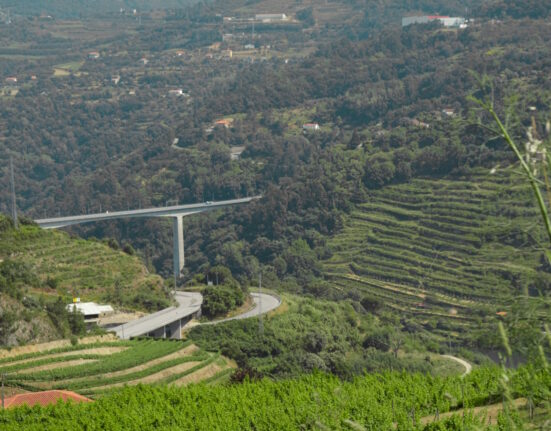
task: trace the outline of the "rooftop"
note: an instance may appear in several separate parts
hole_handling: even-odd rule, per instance
[[[55,404],[60,400],[66,402],[70,400],[74,402],[91,402],[92,400],[88,398],[71,391],[59,390],[51,390],[47,391],[21,394],[6,398],[4,402],[5,408],[11,408],[21,406],[25,404],[31,407],[35,405],[48,406],[46,405]]]
[[[109,305],[100,305],[93,302],[79,302],[67,305],[67,310],[71,312],[75,309],[80,312],[86,316],[93,315],[98,315],[106,313],[111,313],[115,310]]]

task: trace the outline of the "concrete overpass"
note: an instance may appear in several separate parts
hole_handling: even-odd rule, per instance
[[[201,293],[191,292],[177,292],[173,295],[179,306],[167,308],[152,314],[147,315],[141,318],[118,326],[112,329],[120,339],[126,339],[141,336],[149,336],[157,338],[169,338],[180,339],[181,335],[182,327],[193,318],[199,318],[201,311],[201,307],[203,299]]]
[[[192,319],[200,317],[203,298],[200,292],[192,292],[176,291],[173,295],[179,306],[171,307],[143,317],[120,325],[108,330],[114,331],[119,338],[124,339],[128,339],[141,336],[148,336],[156,338],[164,338],[181,339],[182,327]],[[239,319],[244,319],[261,315],[277,308],[281,303],[281,298],[270,294],[255,292],[250,292],[254,305],[251,309],[238,315],[224,319],[202,323],[202,325],[211,325]]]
[[[41,227],[47,229],[64,227],[79,224],[100,221],[119,219],[155,217],[173,217],[173,227],[174,275],[176,278],[180,277],[185,262],[183,230],[183,217],[203,212],[221,209],[230,206],[244,204],[248,203],[255,199],[259,199],[262,196],[258,196],[229,200],[208,202],[193,204],[123,211],[105,212],[101,213],[81,215],[41,219],[34,220]]]

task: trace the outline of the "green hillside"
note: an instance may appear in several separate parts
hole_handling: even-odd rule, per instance
[[[179,386],[204,380],[217,381],[228,377],[234,365],[219,354],[205,352],[189,342],[170,340],[134,340],[130,341],[104,341],[86,344],[81,344],[0,359],[0,372],[9,373],[8,386],[33,391],[52,389],[74,390],[89,396],[96,396],[127,385],[148,384],[172,384]]]
[[[118,250],[118,246],[112,242],[110,246],[103,242],[73,238],[63,231],[44,230],[33,224],[22,223],[19,230],[14,229],[10,219],[0,216],[0,311],[14,313],[16,324],[2,330],[2,344],[7,345],[30,341],[43,341],[65,335],[62,323],[56,321],[56,317],[66,302],[76,295],[84,301],[92,300],[105,302],[131,309],[152,310],[163,308],[169,304],[161,278],[148,272],[139,258]]]
[[[255,381],[247,380],[242,384],[208,386],[204,384],[189,386],[183,389],[165,386],[155,387],[147,386],[129,387],[91,403],[73,404],[60,403],[46,408],[35,407],[0,410],[0,421],[3,430],[128,430],[143,429],[174,430],[422,430],[428,431],[480,429],[497,430],[528,429],[515,426],[514,419],[518,416],[527,417],[526,399],[520,399],[530,393],[528,387],[544,391],[550,387],[549,372],[525,367],[509,373],[507,385],[512,396],[517,397],[518,412],[508,410],[509,404],[504,403],[504,391],[500,381],[503,371],[498,367],[480,369],[465,377],[438,378],[418,373],[389,372],[382,374],[366,374],[347,381],[320,372],[294,379],[278,381],[266,379]],[[461,407],[488,406],[488,415],[474,414],[471,410],[463,411]],[[544,428],[545,410],[536,408],[536,418]],[[447,411],[455,412],[455,417],[438,420],[438,415]],[[533,399],[538,404],[542,398],[540,392]]]
[[[543,233],[530,191],[519,175],[510,168],[491,174],[486,170],[479,170],[457,179],[416,179],[406,184],[390,186],[370,193],[368,201],[357,206],[348,219],[342,232],[329,241],[334,256],[324,262],[325,273],[335,289],[358,292],[374,298],[376,303],[398,312],[403,317],[413,317],[441,341],[451,337],[462,339],[471,338],[486,324],[496,323],[496,313],[509,312],[514,301],[527,291],[533,298],[547,293],[551,277],[543,251],[538,244]],[[541,302],[539,313],[548,312],[548,307]]]
[[[53,280],[49,284],[55,285],[59,292],[72,292],[84,296],[98,298],[117,284],[124,290],[131,288],[139,288],[145,284],[153,288],[160,287],[161,279],[154,275],[150,275],[139,258],[111,248],[102,242],[72,238],[65,232],[54,230],[45,230],[33,225],[23,225],[19,231],[11,229],[0,234],[0,258],[25,263],[33,268],[33,272],[43,282]]]

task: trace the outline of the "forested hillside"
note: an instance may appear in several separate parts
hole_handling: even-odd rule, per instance
[[[37,226],[24,222],[17,231],[9,218],[0,215],[0,345],[9,346],[31,342],[39,342],[71,335],[83,335],[86,329],[81,317],[67,312],[65,306],[75,297],[80,297],[84,300],[104,301],[127,308],[152,311],[168,306],[170,302],[160,277],[148,274],[137,256],[131,256],[134,252],[131,247],[125,247],[126,252],[120,250],[118,244],[74,238],[63,232],[45,231]]]
[[[0,0],[0,8],[9,9],[12,13],[29,16],[46,15],[61,19],[66,19],[100,15],[103,16],[115,15],[123,10],[128,10],[131,14],[133,9],[141,11],[148,11],[152,9],[170,9],[186,7],[197,2],[192,0],[116,0],[112,1],[106,0],[49,0],[45,1],[41,0]]]
[[[216,200],[263,194],[263,199],[245,207],[185,219],[186,261],[183,283],[202,280],[213,266],[225,266],[242,285],[255,284],[260,271],[269,288],[338,301],[350,299],[359,312],[374,309],[383,323],[409,333],[421,328],[431,335],[422,342],[473,347],[496,327],[497,312],[509,313],[516,294],[538,295],[536,319],[545,317],[549,286],[548,264],[540,245],[543,234],[523,192],[517,189],[513,155],[504,142],[476,123],[487,120],[467,98],[480,89],[475,74],[488,74],[494,79],[493,95],[499,115],[514,107],[508,126],[521,143],[533,119],[538,136],[544,137],[550,102],[551,29],[539,2],[501,2],[424,1],[312,2],[217,2],[158,12],[91,17],[66,21],[14,15],[12,24],[1,24],[0,154],[3,160],[14,157],[18,206],[25,215],[34,218]],[[91,224],[69,229],[74,234],[131,243],[149,269],[167,277],[172,269],[171,227],[167,221],[138,220]],[[463,15],[471,20],[466,28],[445,28],[438,22],[401,28],[401,16],[421,13]],[[0,168],[1,210],[10,210],[8,163]],[[249,21],[255,13],[284,12],[287,18],[277,22]],[[307,123],[317,123],[320,129],[304,130]]]

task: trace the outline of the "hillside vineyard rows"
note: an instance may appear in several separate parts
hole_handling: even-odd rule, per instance
[[[551,16],[551,0],[51,0],[0,0],[0,378],[8,406],[0,411],[0,431],[98,430],[410,431],[551,431]],[[16,407],[18,400],[47,400],[53,390],[72,391],[91,402]]]

